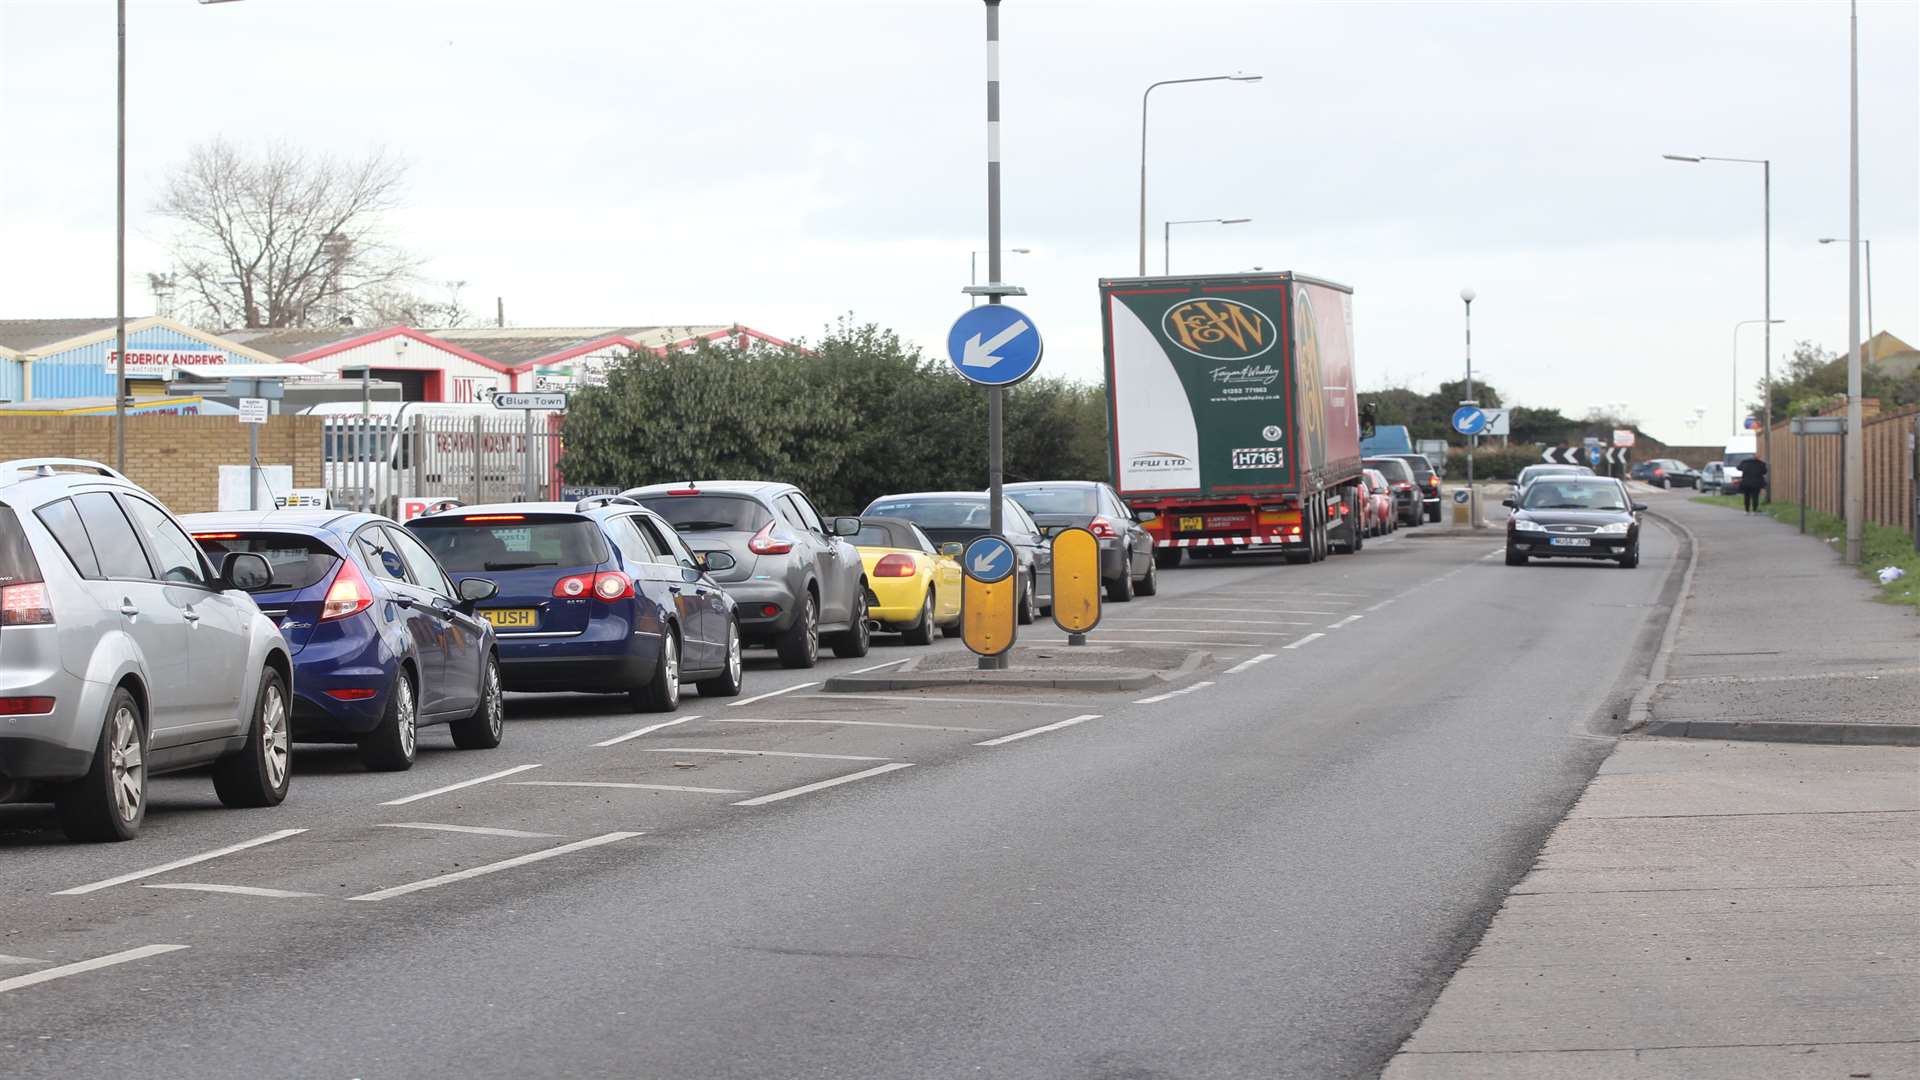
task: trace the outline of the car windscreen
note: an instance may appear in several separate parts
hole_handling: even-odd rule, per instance
[[[234,553],[256,553],[266,558],[273,572],[269,583],[248,592],[274,592],[306,589],[326,579],[341,560],[333,548],[320,539],[296,534],[264,532],[245,532],[212,530],[196,532],[193,537],[216,567],[224,565],[226,555]]]
[[[1403,462],[1397,459],[1369,459],[1363,463],[1381,472],[1389,482],[1412,482],[1414,478],[1410,468]]]
[[[1561,481],[1548,477],[1537,480],[1528,488],[1523,507],[1528,510],[1563,509],[1625,512],[1628,507],[1620,486],[1611,482],[1577,482]]]
[[[41,580],[36,558],[13,508],[0,504],[0,586]]]
[[[1431,464],[1424,456],[1410,455],[1396,455],[1397,459],[1403,462],[1408,467],[1415,478],[1421,480],[1435,472]]]
[[[1006,494],[1030,514],[1039,515],[1090,515],[1098,512],[1098,503],[1095,488],[1063,488],[1007,490]]]
[[[467,573],[594,566],[607,560],[612,554],[598,525],[586,518],[558,515],[476,514],[438,519],[417,519],[407,526],[451,573]]]
[[[757,500],[743,496],[709,495],[655,495],[637,499],[640,503],[664,518],[680,532],[722,531],[756,532],[772,521],[772,514]]]
[[[867,515],[905,518],[925,528],[942,529],[973,528],[987,528],[990,524],[989,508],[986,498],[911,498],[880,501],[867,508]]]

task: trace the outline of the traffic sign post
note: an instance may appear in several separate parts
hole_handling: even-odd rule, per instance
[[[1488,425],[1488,418],[1485,411],[1476,406],[1463,405],[1452,414],[1451,421],[1454,430],[1460,434],[1473,437],[1483,432]]]
[[[1100,621],[1103,582],[1100,573],[1100,553],[1098,539],[1086,528],[1068,527],[1055,533],[1050,542],[1053,559],[1053,597],[1052,618],[1058,628],[1068,634],[1069,646],[1085,645],[1087,633],[1094,629]]]
[[[524,476],[523,501],[533,501],[535,489],[534,464],[534,410],[566,411],[567,395],[563,392],[543,392],[531,393],[517,392],[513,393],[495,393],[492,398],[493,407],[502,410],[520,410],[524,412]]]
[[[961,619],[963,642],[981,658],[981,668],[1000,668],[1005,667],[1004,654],[1011,649],[1016,639],[1018,590],[1017,557],[1011,544],[1001,535],[978,537],[967,546],[960,561],[963,569]]]

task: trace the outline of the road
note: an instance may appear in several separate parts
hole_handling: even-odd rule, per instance
[[[756,653],[743,699],[687,702],[673,718],[631,714],[611,698],[515,697],[501,749],[461,753],[435,728],[411,773],[365,775],[347,749],[303,748],[290,801],[274,811],[220,810],[203,776],[158,779],[140,840],[104,848],[67,845],[41,807],[0,807],[0,1069],[11,1078],[150,1074],[210,1077],[1336,1077],[1373,1075],[1405,1037],[1607,751],[1678,584],[1676,540],[1649,526],[1642,566],[1501,566],[1497,538],[1399,538],[1310,567],[1241,559],[1193,563],[1162,576],[1163,596],[1109,609],[1097,639],[1211,642],[1212,662],[1168,692],[820,694],[819,679],[906,656],[883,638],[870,657],[788,673]],[[99,958],[107,964],[67,975],[60,966]]]

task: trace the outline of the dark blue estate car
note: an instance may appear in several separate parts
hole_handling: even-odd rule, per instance
[[[548,502],[459,507],[413,519],[408,526],[458,580],[485,574],[499,589],[477,612],[491,623],[500,643],[502,677],[507,689],[519,691],[627,693],[637,708],[666,712],[678,708],[682,681],[695,683],[703,696],[737,696],[742,684],[741,633],[733,599],[708,573],[733,565],[725,551],[695,555],[666,520],[624,496],[598,496],[575,503]]]
[[[181,519],[218,565],[229,552],[253,552],[265,557],[274,571],[271,582],[250,592],[258,606],[278,624],[294,657],[292,736],[302,742],[356,742],[365,765],[376,770],[405,770],[413,764],[419,726],[446,723],[461,749],[492,749],[503,740],[504,708],[495,637],[489,624],[474,613],[474,604],[494,594],[493,583],[477,578],[455,585],[429,551],[395,522],[377,515],[324,510],[192,514]]]

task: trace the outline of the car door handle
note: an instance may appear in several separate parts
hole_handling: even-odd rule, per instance
[[[402,594],[395,593],[390,595],[389,599],[394,603],[403,608],[412,608],[416,602],[412,597]]]
[[[182,611],[182,617],[187,621],[191,623],[197,623],[202,618],[197,612],[190,608],[188,608]]]
[[[123,600],[119,610],[125,616],[130,617],[134,617],[139,614],[139,610],[129,601]]]
[[[680,594],[683,591],[682,586],[678,585],[668,585],[668,591],[676,594]]]

